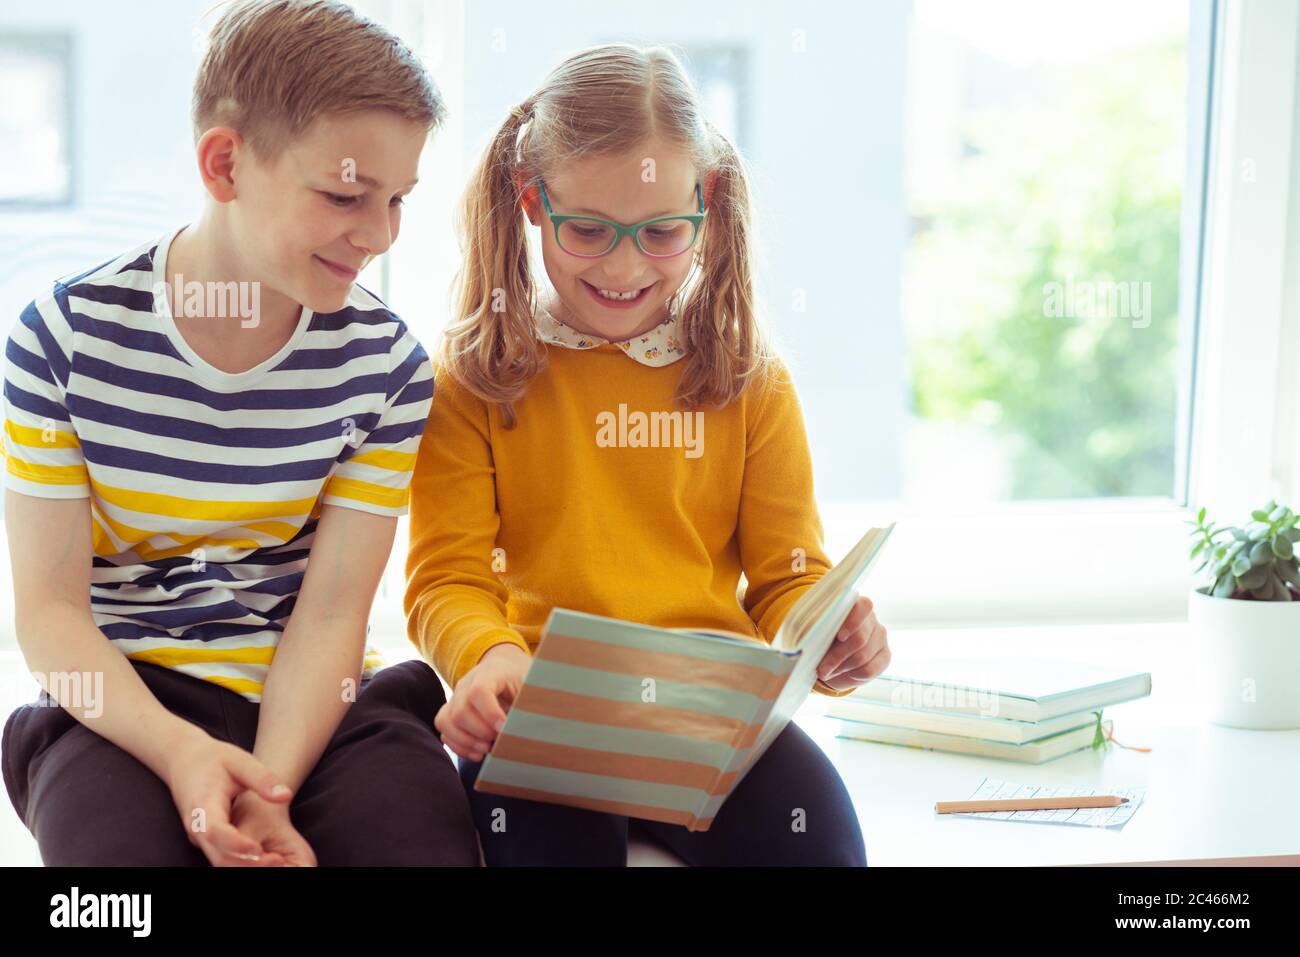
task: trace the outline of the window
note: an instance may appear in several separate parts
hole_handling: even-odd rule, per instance
[[[23,35],[0,32],[0,88],[6,92],[0,103],[0,206],[69,204],[72,200],[73,186],[72,155],[72,36],[62,33]]]
[[[903,318],[910,385],[901,493],[905,500],[929,504],[1010,500],[1148,497],[1171,500],[1175,492],[1177,406],[1191,400],[1177,389],[1181,309],[1195,304],[1179,300],[1182,199],[1200,200],[1196,182],[1188,190],[1188,5],[1180,0],[1062,4],[1009,0],[974,5],[953,0],[918,0],[912,21],[907,89],[906,190],[908,233],[903,275]]]

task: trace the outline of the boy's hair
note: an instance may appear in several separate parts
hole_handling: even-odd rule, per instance
[[[227,125],[237,130],[259,157],[274,158],[288,141],[304,132],[320,116],[377,108],[387,109],[434,130],[443,123],[447,112],[439,92],[417,57],[389,31],[336,0],[238,0],[228,4],[213,26],[193,87],[192,116],[196,138],[215,125]]]
[[[732,143],[705,118],[700,100],[678,58],[667,48],[609,44],[577,51],[553,70],[536,92],[511,111],[486,150],[466,192],[458,224],[465,258],[456,282],[457,305],[440,344],[441,365],[471,392],[500,408],[506,427],[515,424],[514,402],[522,397],[530,380],[546,367],[546,347],[534,330],[537,288],[532,279],[521,200],[523,193],[572,158],[626,153],[657,136],[684,150],[694,163],[701,182],[710,174],[718,176],[700,236],[692,250],[693,269],[680,290],[679,327],[685,355],[675,401],[689,408],[726,405],[738,397],[750,381],[773,370],[771,344],[756,315],[753,269],[753,222],[749,189],[743,163]]]

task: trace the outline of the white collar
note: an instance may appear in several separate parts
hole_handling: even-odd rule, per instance
[[[543,341],[577,350],[589,349],[607,343],[615,345],[633,360],[650,367],[661,367],[671,364],[685,355],[678,332],[678,317],[675,313],[643,335],[627,340],[614,342],[600,337],[583,333],[556,319],[540,304],[536,313],[537,329]]]

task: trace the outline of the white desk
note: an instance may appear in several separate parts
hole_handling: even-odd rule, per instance
[[[1200,718],[1196,705],[1197,675],[1186,624],[1032,628],[1020,627],[927,631],[889,630],[890,648],[917,654],[975,655],[995,648],[1042,657],[1056,647],[1061,657],[1079,662],[1108,662],[1152,674],[1152,696],[1105,709],[1120,743],[1153,748],[1146,754],[1116,747],[1085,751],[1035,765],[835,738],[838,723],[821,715],[829,699],[815,695],[795,719],[821,745],[840,771],[858,809],[870,866],[919,865],[1055,865],[1177,861],[1291,855],[1293,859],[1267,862],[1300,864],[1300,821],[1294,796],[1300,789],[1300,731],[1251,731],[1215,726]],[[966,799],[985,776],[1028,783],[1148,788],[1142,808],[1120,829],[1020,823],[935,814],[935,801]]]
[[[890,630],[889,641],[895,652],[972,655],[997,647],[1043,656],[1054,647],[1062,658],[1081,661],[1112,661],[1152,674],[1152,697],[1106,709],[1119,742],[1154,748],[1148,755],[1111,746],[1106,752],[1083,751],[1038,766],[835,738],[836,723],[821,714],[830,699],[814,694],[795,720],[823,747],[842,774],[857,808],[871,866],[1056,865],[1193,860],[1294,855],[1300,865],[1300,818],[1295,809],[1295,794],[1300,791],[1300,731],[1247,731],[1214,726],[1199,718],[1195,703],[1195,671],[1184,624],[1064,628],[990,628],[935,631]],[[1144,804],[1123,828],[1116,830],[1020,823],[934,814],[935,801],[966,798],[985,776],[1055,785],[1143,786],[1148,789]],[[6,800],[0,810],[0,865],[40,864],[35,844]],[[4,712],[29,697],[27,683],[11,677],[21,665],[16,652],[0,653],[0,699]],[[633,866],[673,864],[676,858],[662,849],[638,840],[629,849]]]

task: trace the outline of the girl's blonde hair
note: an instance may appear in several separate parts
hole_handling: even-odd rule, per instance
[[[585,156],[622,154],[657,137],[683,150],[693,162],[702,184],[711,173],[717,176],[701,232],[691,253],[694,266],[680,290],[679,331],[685,354],[675,400],[688,408],[725,405],[739,397],[750,381],[772,371],[773,359],[769,338],[757,319],[753,271],[753,228],[750,193],[743,162],[730,141],[704,118],[700,101],[676,55],[664,48],[611,44],[580,50],[555,68],[536,91],[510,113],[487,148],[465,194],[458,223],[464,259],[455,284],[456,308],[439,347],[442,367],[473,394],[499,407],[506,427],[515,423],[514,403],[524,395],[529,381],[546,367],[546,346],[534,330],[538,291],[531,274],[522,194],[569,160]]]

